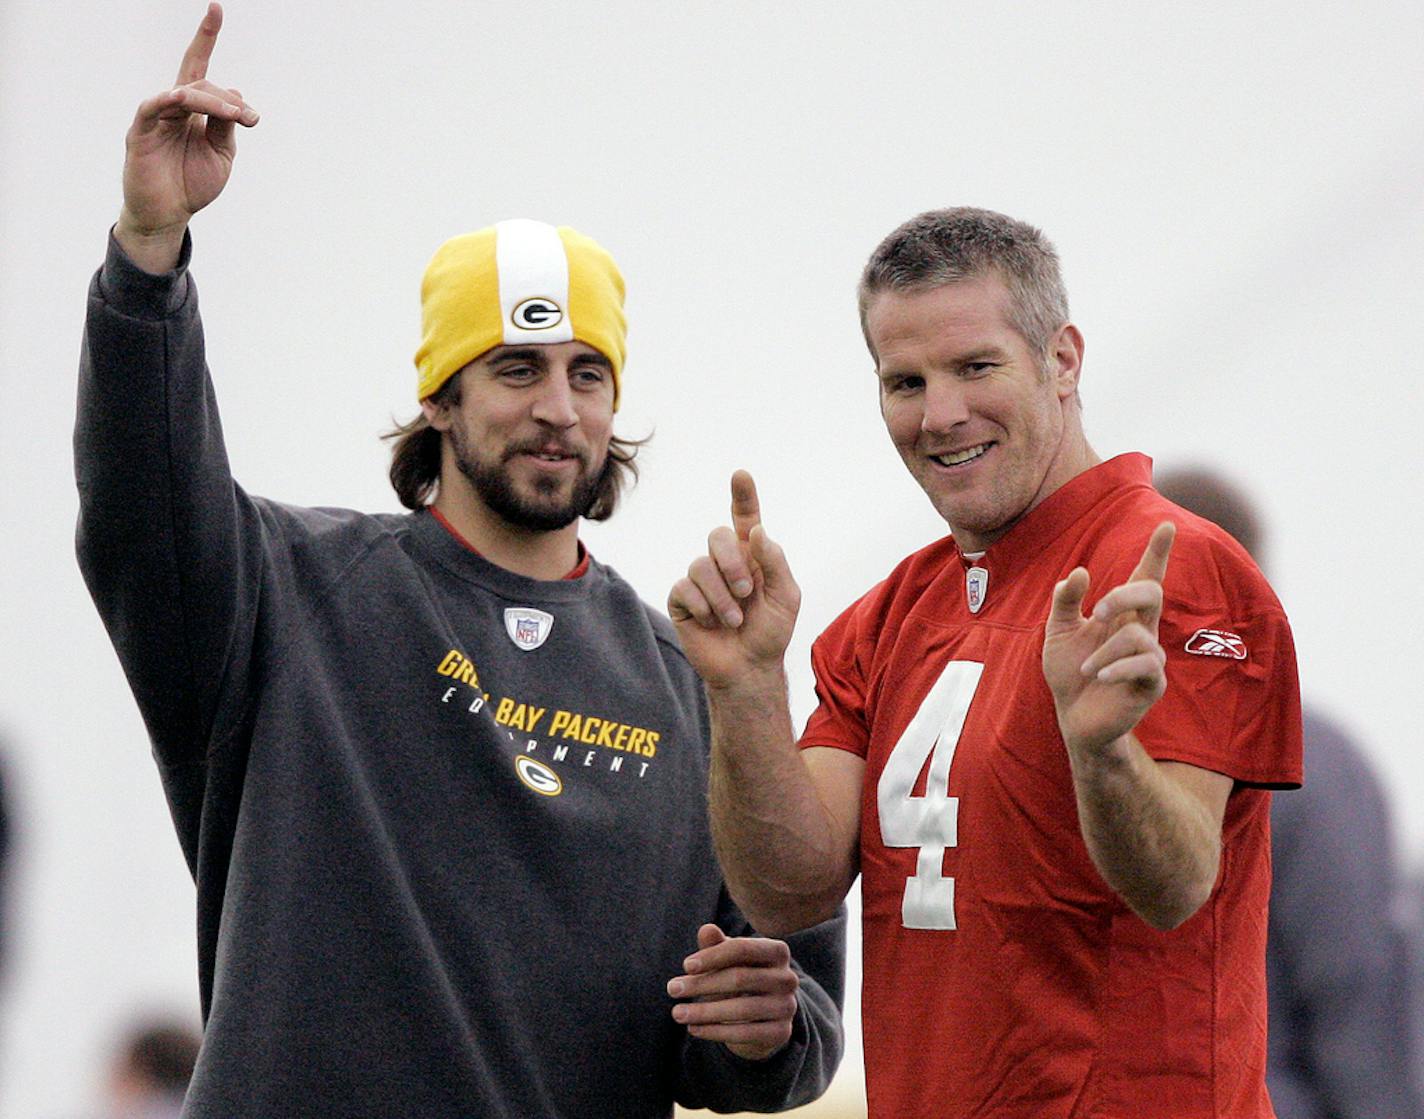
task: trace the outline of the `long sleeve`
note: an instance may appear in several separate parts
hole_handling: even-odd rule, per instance
[[[231,480],[205,354],[195,286],[188,274],[189,240],[174,271],[158,277],[141,271],[126,258],[111,236],[105,262],[91,283],[80,371],[74,446],[80,509],[76,543],[81,570],[126,672],[148,728],[190,862],[195,858],[196,824],[211,745],[235,712],[245,691],[252,631],[261,589],[261,529],[257,510]]]
[[[737,1057],[721,1044],[687,1038],[684,1044],[676,1099],[681,1105],[724,1113],[737,1111],[778,1112],[810,1102],[825,1093],[840,1063],[844,1044],[841,1010],[844,1000],[846,914],[843,908],[835,917],[786,938],[800,982],[799,1005],[790,1042],[779,1052],[765,1061],[752,1061]],[[718,922],[730,935],[755,935],[724,891]]]

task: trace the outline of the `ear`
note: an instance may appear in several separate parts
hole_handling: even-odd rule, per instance
[[[1048,365],[1051,379],[1055,382],[1059,398],[1066,400],[1077,392],[1084,352],[1084,339],[1078,328],[1070,322],[1061,327],[1052,341]]]
[[[449,412],[448,405],[435,403],[432,398],[427,397],[420,402],[421,410],[427,422],[436,430],[443,431],[449,427]]]

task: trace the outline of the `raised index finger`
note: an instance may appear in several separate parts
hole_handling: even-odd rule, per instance
[[[732,524],[738,539],[742,541],[748,541],[752,529],[761,523],[759,500],[753,478],[746,470],[736,470],[731,479],[731,504]]]
[[[185,85],[205,78],[208,66],[222,22],[222,10],[219,3],[210,3],[197,31],[185,53],[178,72],[176,85]]]
[[[1155,529],[1140,560],[1129,578],[1129,583],[1147,579],[1161,584],[1167,571],[1169,557],[1175,535],[1175,525],[1171,522],[1162,522]]]

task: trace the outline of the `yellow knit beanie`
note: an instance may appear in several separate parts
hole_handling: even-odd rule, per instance
[[[623,278],[611,256],[599,244],[567,226],[557,227],[526,219],[514,219],[449,239],[435,252],[422,280],[422,342],[414,358],[418,373],[418,398],[423,400],[438,390],[453,374],[494,346],[582,341],[601,352],[612,363],[615,411],[621,394],[621,373],[626,353],[626,327]]]

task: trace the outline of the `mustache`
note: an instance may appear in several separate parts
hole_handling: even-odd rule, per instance
[[[507,446],[501,457],[502,461],[507,462],[522,454],[557,454],[575,458],[585,467],[589,464],[588,452],[561,439],[544,438],[524,441]]]

